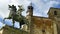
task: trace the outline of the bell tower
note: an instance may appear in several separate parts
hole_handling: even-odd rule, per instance
[[[33,10],[32,3],[30,3],[30,4],[27,8],[27,10],[26,15],[27,13],[26,18],[29,22],[30,23],[31,22],[31,18],[33,15]]]
[[[30,16],[31,18],[33,15],[33,10],[32,3],[30,3],[30,4],[27,8],[27,13],[26,11],[27,15],[26,17],[27,17],[28,20]]]
[[[33,7],[31,2],[30,4],[27,8],[27,10],[26,15],[27,13],[26,18],[27,19],[29,23],[28,24],[28,29],[30,33],[31,27],[32,23],[31,25],[32,21],[33,11]]]

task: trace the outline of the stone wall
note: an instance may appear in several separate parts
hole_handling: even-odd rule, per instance
[[[28,32],[18,29],[12,27],[6,26],[3,28],[3,30],[2,34],[30,34]]]
[[[32,31],[32,34],[57,34],[57,29],[55,21],[52,20],[48,18],[40,17],[33,17],[32,21],[33,25],[32,27],[33,27],[31,31]]]

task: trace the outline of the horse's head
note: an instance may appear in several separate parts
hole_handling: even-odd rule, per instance
[[[8,9],[11,10],[12,10],[12,6],[10,5],[8,5]]]
[[[21,6],[19,5],[18,4],[19,10],[24,11],[24,9],[22,5]]]
[[[16,6],[12,5],[13,6],[9,5],[7,6],[9,6],[9,10],[12,11],[16,12],[17,9]]]
[[[13,6],[9,5],[8,4],[9,8],[13,8],[11,7],[16,8],[14,7],[16,6],[12,5]]]

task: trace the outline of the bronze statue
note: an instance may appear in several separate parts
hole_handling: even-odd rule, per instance
[[[26,18],[23,16],[22,15],[21,13],[23,13],[21,12],[25,10],[21,7],[23,6],[17,6],[19,7],[18,12],[16,6],[12,5],[13,6],[7,5],[9,6],[10,14],[9,12],[9,17],[8,18],[4,18],[4,20],[7,19],[12,19],[13,23],[13,27],[15,22],[16,21],[20,22],[20,27],[21,29],[21,25],[26,24]]]

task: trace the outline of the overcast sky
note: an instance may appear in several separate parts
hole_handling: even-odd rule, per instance
[[[13,3],[15,6],[22,5],[23,3],[24,8],[27,9],[27,6],[32,2],[34,9],[34,15],[39,16],[47,16],[47,13],[50,7],[55,7],[59,5],[60,5],[60,0],[0,0],[0,15],[3,17],[8,17],[8,15],[10,11],[8,9],[8,4],[12,5]],[[26,15],[26,10],[23,12],[24,14],[22,15]]]
[[[38,16],[42,16],[47,17],[48,16],[47,13],[50,7],[60,8],[60,0],[0,0],[0,17],[4,17],[2,18],[8,17],[10,11],[8,9],[8,5],[12,5],[13,3],[18,9],[18,5],[23,5],[23,6],[25,9],[26,10],[22,13],[25,17],[26,15],[27,7],[31,2],[32,4],[32,5],[34,8],[33,12],[34,14],[32,15]]]

